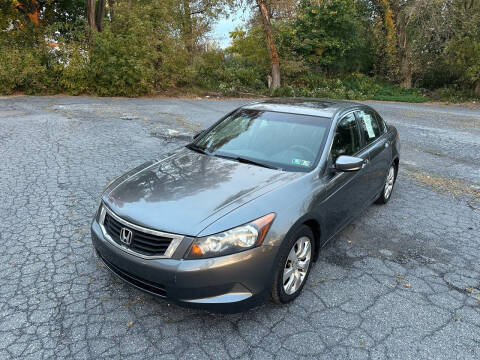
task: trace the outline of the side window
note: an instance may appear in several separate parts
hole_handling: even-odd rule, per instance
[[[338,124],[336,130],[331,152],[333,161],[335,161],[339,156],[344,155],[352,155],[356,153],[360,150],[360,139],[357,122],[353,113],[351,113],[342,119]]]
[[[382,117],[377,113],[375,113],[375,118],[376,118],[381,130],[381,133],[385,133],[387,132],[387,128],[385,123]]]
[[[358,115],[364,136],[366,144],[368,144],[374,141],[383,134],[383,129],[381,129],[378,123],[374,114],[368,111],[356,111],[357,115]]]

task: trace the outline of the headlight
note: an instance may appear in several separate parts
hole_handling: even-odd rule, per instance
[[[242,251],[261,245],[275,217],[275,213],[271,213],[249,223],[217,234],[195,239],[185,259],[192,259],[207,258],[226,255]]]

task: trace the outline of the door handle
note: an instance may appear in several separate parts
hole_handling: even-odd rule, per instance
[[[385,148],[387,148],[391,145],[390,144],[389,142],[385,142]]]

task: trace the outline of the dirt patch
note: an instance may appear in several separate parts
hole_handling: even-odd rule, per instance
[[[454,178],[440,177],[429,174],[422,172],[412,171],[408,171],[407,175],[411,175],[415,179],[421,183],[426,185],[430,187],[435,191],[439,193],[448,194],[453,198],[457,198],[461,196],[467,196],[471,197],[475,201],[480,201],[480,185],[470,184],[463,180]]]
[[[463,121],[459,120],[455,121],[448,121],[447,123],[450,125],[467,127],[471,127],[478,128],[480,129],[480,120],[479,120],[475,118],[470,118],[473,120],[469,121]]]

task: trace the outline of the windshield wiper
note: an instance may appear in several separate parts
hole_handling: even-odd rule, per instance
[[[192,144],[188,144],[187,146],[186,144],[186,148],[187,148],[193,151],[206,155],[210,155],[211,154],[206,151]]]
[[[229,156],[225,155],[213,154],[215,156],[223,158],[230,159],[243,163],[250,164],[263,167],[266,168],[280,170],[279,168],[269,165],[253,160],[238,156]]]

